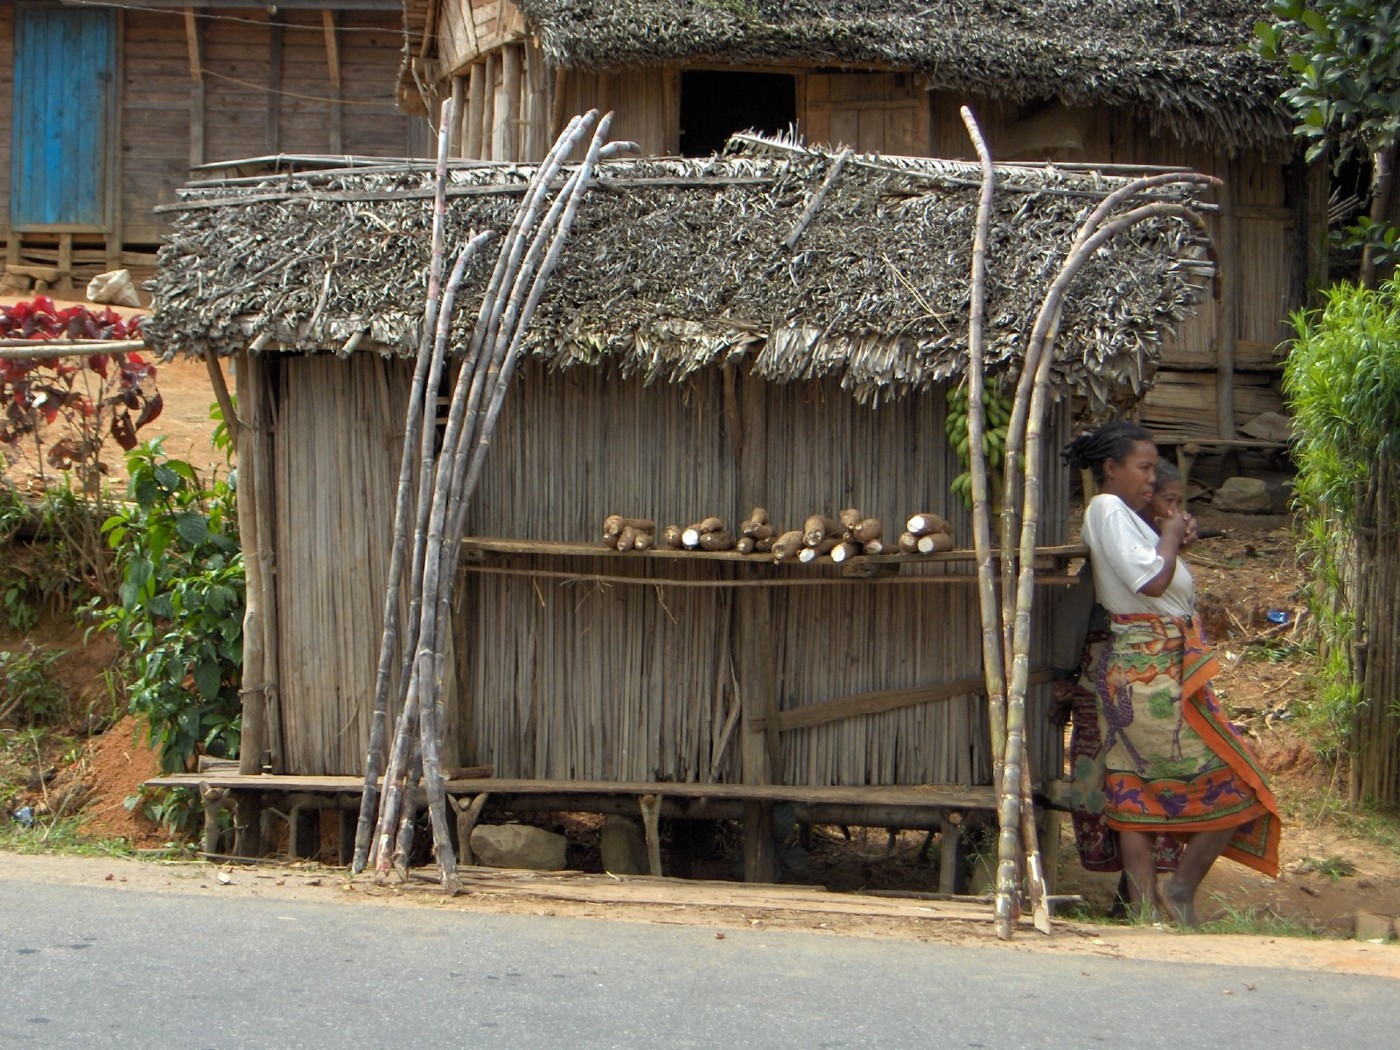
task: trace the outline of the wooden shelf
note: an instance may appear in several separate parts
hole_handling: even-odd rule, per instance
[[[807,563],[794,561],[777,562],[768,554],[743,554],[733,551],[712,552],[658,548],[637,552],[621,552],[605,548],[600,544],[485,537],[468,537],[463,540],[463,555],[480,559],[490,555],[507,555],[604,558],[623,560],[705,560],[812,568],[826,566],[837,568],[854,565],[892,565],[926,563],[972,563],[977,559],[974,550],[961,549],[930,554],[857,555],[848,562],[836,563],[826,556]],[[1062,567],[1064,562],[1088,556],[1088,549],[1080,543],[1036,548],[1037,562],[1050,567]]]

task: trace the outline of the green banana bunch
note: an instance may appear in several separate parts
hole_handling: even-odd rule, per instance
[[[989,479],[995,491],[1001,491],[1000,469],[1004,461],[1007,434],[1012,411],[1012,400],[1001,393],[995,384],[988,384],[983,390],[983,453],[990,475]],[[948,438],[957,451],[959,462],[967,468],[970,464],[970,453],[968,427],[968,387],[964,384],[948,389],[948,411],[945,425]],[[950,484],[950,492],[970,507],[972,501],[970,472],[966,470]]]

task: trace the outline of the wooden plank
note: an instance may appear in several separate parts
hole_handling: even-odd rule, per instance
[[[986,688],[982,678],[969,678],[932,686],[905,689],[879,690],[787,709],[776,715],[777,730],[784,732],[866,715],[878,714],[927,703],[980,693]],[[1030,673],[1030,685],[1051,681],[1052,669],[1043,668]]]
[[[327,129],[328,148],[333,153],[341,153],[343,146],[344,97],[339,36],[335,11],[328,9],[322,12],[328,74],[332,101],[329,125]]]
[[[656,781],[620,781],[456,777],[445,782],[447,792],[456,795],[545,795],[564,794],[635,797],[647,795],[694,799],[754,800],[768,802],[791,802],[809,805],[869,805],[923,807],[960,810],[995,810],[997,798],[990,787],[959,785],[855,785],[851,786],[769,785]],[[248,775],[212,770],[203,772],[166,774],[144,782],[152,788],[197,787],[201,784],[249,791],[359,794],[364,788],[362,776],[259,774]]]
[[[1223,290],[1220,307],[1217,345],[1216,437],[1233,438],[1236,432],[1234,393],[1235,353],[1240,295],[1243,287],[1239,271],[1240,267],[1238,221],[1232,210],[1233,189],[1231,183],[1238,167],[1231,159],[1224,162],[1225,177],[1219,189],[1220,219],[1216,244]]]
[[[266,132],[265,151],[270,154],[279,152],[281,140],[280,120],[281,114],[283,69],[282,24],[280,20],[274,17],[270,24],[269,32],[268,59],[269,76],[266,106]]]
[[[205,123],[205,91],[202,46],[202,26],[191,9],[186,9],[185,22],[187,37],[190,85],[189,96],[190,129],[188,154],[190,167],[194,168],[206,162]]]

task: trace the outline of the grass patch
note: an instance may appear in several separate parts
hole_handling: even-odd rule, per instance
[[[1195,934],[1226,934],[1313,939],[1320,939],[1319,933],[1306,925],[1279,915],[1268,907],[1249,906],[1236,906],[1214,897],[1217,904],[1224,910],[1224,914],[1194,929],[1184,928],[1180,932]]]
[[[14,820],[0,827],[0,850],[26,854],[55,854],[90,857],[133,857],[135,853],[125,839],[105,840],[92,840],[81,835],[78,830],[81,823],[80,815],[54,819],[43,817],[36,818],[33,825],[26,827]]]

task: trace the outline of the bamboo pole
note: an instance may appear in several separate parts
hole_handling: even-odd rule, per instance
[[[997,793],[999,826],[998,865],[994,911],[997,934],[1000,939],[1010,939],[1019,910],[1017,898],[1017,858],[1020,851],[1020,754],[1012,748],[1008,733],[1003,640],[992,563],[987,467],[982,443],[984,436],[983,392],[984,386],[983,331],[985,304],[986,255],[995,178],[991,157],[971,110],[964,105],[959,111],[980,160],[983,174],[973,245],[970,284],[968,390],[969,463],[973,497],[974,546],[977,558],[984,672],[987,690],[993,769],[993,786]]]

